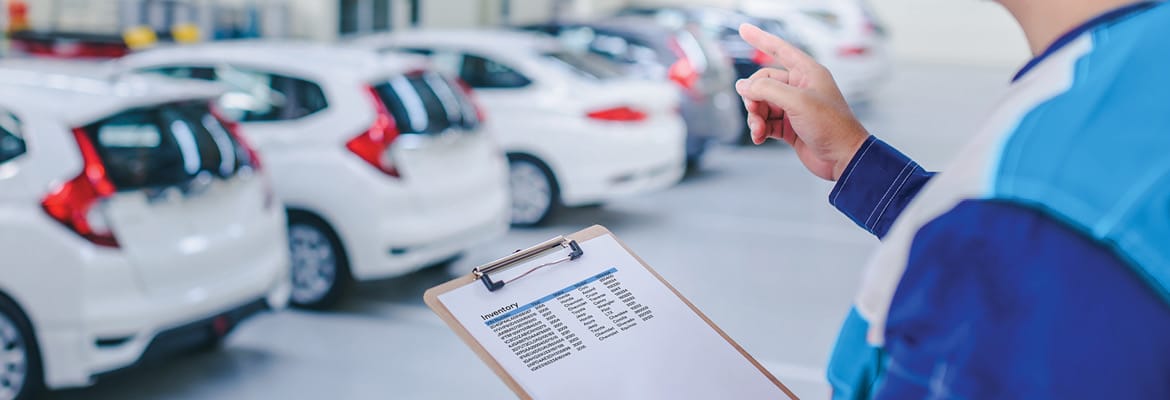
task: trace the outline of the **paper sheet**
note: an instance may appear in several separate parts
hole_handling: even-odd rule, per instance
[[[581,259],[544,268],[491,293],[479,282],[439,295],[440,301],[501,366],[535,399],[784,399],[787,395],[636,260],[609,234],[579,244],[585,252]],[[563,257],[565,252],[555,252],[491,276],[497,280],[508,279],[544,262]]]

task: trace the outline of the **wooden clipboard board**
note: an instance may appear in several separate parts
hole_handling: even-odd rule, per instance
[[[424,294],[424,301],[477,355],[483,362],[487,364],[506,385],[521,399],[533,399],[512,376],[504,369],[439,300],[440,295],[465,286],[485,282],[491,282],[490,278],[484,279],[487,275],[479,275],[480,267],[473,273],[452,280],[427,290]],[[601,236],[610,235],[639,263],[672,292],[708,325],[791,399],[798,399],[798,397],[731,338],[654,270],[606,228],[598,224],[564,237],[566,241],[584,242]],[[527,257],[520,257],[520,252],[530,252],[535,255],[549,249],[533,248],[516,252],[518,253],[487,265],[502,265],[508,263],[523,261]],[[574,249],[577,244],[573,242]]]

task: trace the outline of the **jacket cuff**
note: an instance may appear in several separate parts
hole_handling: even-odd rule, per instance
[[[885,142],[871,135],[863,144],[842,174],[829,196],[830,203],[857,224],[879,237],[884,236],[892,223],[918,191],[933,174],[925,171],[914,161]]]

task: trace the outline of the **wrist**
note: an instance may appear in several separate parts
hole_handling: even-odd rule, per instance
[[[855,157],[862,146],[871,135],[864,133],[847,145],[842,147],[842,151],[836,159],[832,174],[832,181],[838,181],[844,172],[852,162]]]

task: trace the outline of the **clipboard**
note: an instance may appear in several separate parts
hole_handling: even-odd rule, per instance
[[[799,398],[696,307],[607,229],[598,224],[566,236],[554,238],[487,264],[477,267],[470,273],[427,290],[424,294],[424,301],[476,354],[520,399],[534,398],[524,388],[484,346],[472,334],[443,303],[439,297],[449,292],[471,285],[482,285],[489,291],[493,292],[522,279],[545,268],[556,268],[564,264],[571,264],[585,253],[579,244],[597,238],[608,235],[642,267],[663,285],[712,330],[725,341],[789,399]],[[498,279],[493,275],[521,263],[542,256],[548,256],[553,252],[561,252],[562,256],[532,267],[509,280]]]

